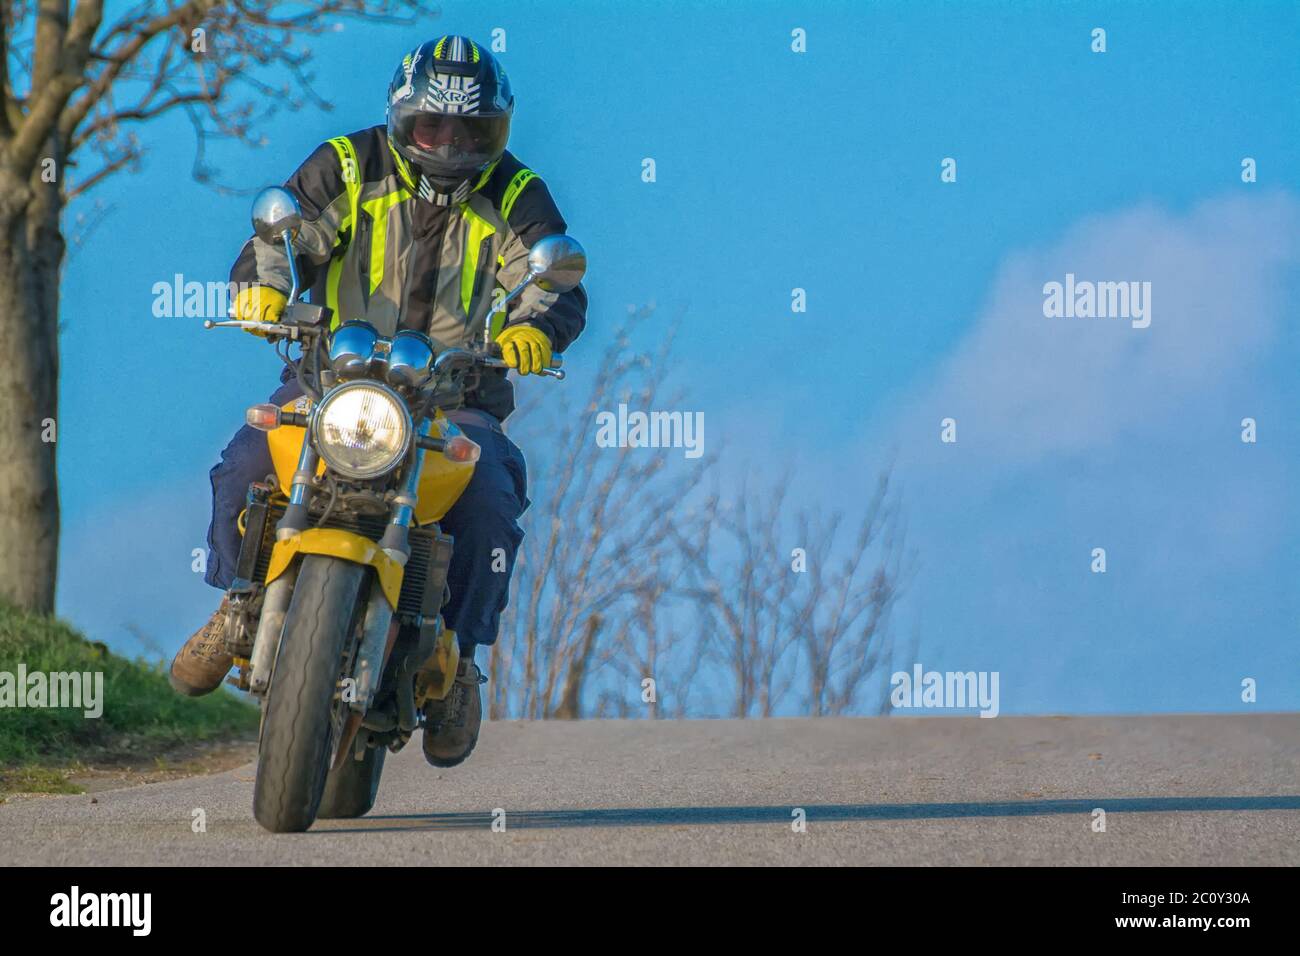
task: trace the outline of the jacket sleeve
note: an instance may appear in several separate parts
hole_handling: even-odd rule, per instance
[[[528,251],[536,241],[546,236],[565,233],[567,226],[544,182],[539,178],[533,178],[520,192],[510,212],[507,222],[511,234],[502,251],[504,262],[498,274],[499,282],[508,289],[522,281],[528,270]],[[564,352],[585,328],[587,297],[585,289],[580,285],[564,294],[549,293],[531,285],[510,307],[507,324],[525,323],[533,325],[547,334],[555,351]]]
[[[295,244],[295,258],[300,277],[300,292],[309,289],[315,283],[321,266],[328,262],[337,247],[349,241],[352,227],[349,200],[339,157],[332,144],[324,143],[286,181],[285,186],[296,195],[302,208],[303,224]],[[246,241],[231,271],[230,280],[235,283],[268,285],[287,295],[292,285],[285,251],[281,243],[269,244],[254,236]]]

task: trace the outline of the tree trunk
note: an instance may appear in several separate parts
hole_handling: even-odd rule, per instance
[[[0,381],[0,542],[0,597],[26,610],[42,613],[53,612],[57,571],[59,516],[56,466],[58,359],[58,282],[65,246],[59,230],[60,192],[57,184],[40,182],[40,165],[26,184],[10,175],[0,175],[0,353],[6,358],[7,374]]]
[[[581,715],[581,692],[586,673],[595,645],[595,639],[602,622],[601,616],[593,613],[587,620],[581,646],[570,663],[559,704],[550,716],[554,719],[579,719]]]
[[[503,703],[504,689],[502,682],[502,656],[501,643],[500,640],[491,647],[489,661],[489,692],[488,720],[498,720],[504,718],[505,712]]]

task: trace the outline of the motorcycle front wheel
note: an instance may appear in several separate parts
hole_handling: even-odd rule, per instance
[[[264,705],[254,792],[254,816],[265,829],[277,833],[306,831],[316,819],[326,781],[335,731],[334,713],[343,660],[349,640],[357,628],[362,607],[361,588],[366,578],[366,567],[324,555],[304,556],[287,614]]]
[[[329,772],[321,801],[317,813],[318,819],[347,819],[363,816],[371,810],[376,798],[382,774],[387,747],[369,747],[361,760],[357,760],[350,753],[338,768]]]

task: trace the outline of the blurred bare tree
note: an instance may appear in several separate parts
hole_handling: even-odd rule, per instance
[[[771,716],[779,712],[835,715],[879,708],[884,696],[871,698],[872,681],[891,660],[891,615],[911,571],[898,496],[885,469],[855,526],[840,514],[789,508],[787,476],[748,482],[726,493],[704,490],[711,458],[679,471],[666,466],[666,457],[640,448],[597,448],[596,415],[621,403],[637,409],[682,407],[681,395],[663,395],[673,336],[666,334],[653,352],[634,350],[629,343],[653,313],[645,309],[632,313],[596,366],[598,370],[580,410],[566,404],[563,394],[533,389],[530,398],[550,410],[525,405],[511,420],[511,433],[529,453],[531,508],[522,521],[527,533],[516,568],[510,604],[489,662],[489,715],[500,718],[683,717],[715,712],[704,700],[710,676],[724,675],[721,712],[736,717]]]
[[[601,664],[609,676],[608,693],[613,694],[619,688],[633,688],[640,715],[649,718],[680,718],[704,712],[696,695],[696,685],[710,642],[710,634],[699,627],[683,600],[696,573],[674,541],[663,541],[653,563],[658,573],[645,576],[632,588],[629,599],[618,604],[616,622],[602,651]],[[673,524],[694,522],[697,516],[689,511]],[[624,707],[620,716],[628,716]]]
[[[731,679],[732,696],[731,717],[770,716],[789,688],[791,668],[784,666],[798,638],[791,625],[790,601],[797,578],[785,559],[779,532],[785,500],[785,482],[780,482],[763,498],[744,485],[726,502],[715,492],[704,505],[704,520],[697,526],[697,537],[678,539],[693,566],[699,569],[696,584],[691,590],[703,630],[717,637],[708,651],[720,661]]]
[[[195,132],[194,177],[214,183],[214,172],[204,158],[207,141],[216,137],[260,144],[259,123],[280,108],[330,107],[312,88],[311,49],[302,38],[339,28],[346,19],[409,23],[437,11],[418,0],[312,0],[291,4],[260,0],[148,0],[118,5],[114,18],[107,18],[103,0],[18,0],[0,5],[0,268],[0,560],[0,596],[27,610],[49,613],[53,608],[59,532],[56,456],[59,362],[59,281],[67,246],[62,213],[69,202],[122,170],[136,170],[146,149],[136,130],[168,113],[183,112]]]
[[[890,665],[894,647],[891,616],[903,590],[915,572],[915,556],[908,550],[899,497],[891,486],[891,471],[887,469],[877,479],[876,487],[851,537],[841,533],[847,525],[842,514],[834,513],[822,519],[806,511],[797,516],[797,541],[806,542],[806,568],[789,602],[791,632],[799,644],[804,688],[803,712],[811,716],[843,715],[864,706],[883,713],[887,687],[881,685],[873,702],[863,699],[870,690],[870,681]]]
[[[697,605],[701,628],[716,636],[707,653],[729,677],[732,717],[772,716],[798,692],[802,692],[793,712],[815,716],[840,715],[866,708],[879,711],[879,701],[866,701],[871,681],[889,661],[892,652],[891,613],[913,568],[901,521],[901,503],[884,471],[852,537],[843,534],[844,518],[838,512],[822,518],[813,510],[788,508],[788,477],[777,475],[767,488],[741,487],[724,501],[716,492],[706,503],[707,517],[698,536],[678,542],[701,573],[689,592]]]
[[[673,528],[679,512],[676,505],[687,496],[705,464],[671,475],[664,456],[633,447],[597,447],[597,414],[623,404],[644,410],[674,404],[681,396],[663,394],[674,334],[668,329],[655,352],[636,351],[631,344],[633,334],[652,316],[651,308],[632,311],[596,365],[597,370],[580,411],[573,408],[562,391],[539,397],[555,404],[548,415],[526,405],[511,418],[510,431],[529,452],[531,507],[523,522],[528,533],[516,564],[511,600],[489,662],[489,713],[491,717],[572,718],[580,716],[583,686],[631,644],[629,607],[649,595],[659,595],[673,557]]]

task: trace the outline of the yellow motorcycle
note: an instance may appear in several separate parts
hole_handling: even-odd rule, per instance
[[[426,335],[407,329],[387,338],[365,321],[332,322],[325,308],[301,301],[293,251],[302,216],[294,194],[274,186],[259,193],[253,208],[253,228],[262,241],[285,246],[293,282],[288,305],[278,322],[208,321],[204,326],[254,330],[271,342],[295,373],[304,396],[283,406],[257,404],[246,411],[247,423],[266,432],[276,475],[252,484],[240,520],[242,542],[228,604],[225,641],[239,668],[231,683],[261,699],[262,713],[254,798],[255,819],[270,832],[304,831],[318,818],[360,817],[374,805],[386,752],[400,750],[420,724],[415,677],[428,661],[436,662],[431,682],[426,668],[421,698],[442,699],[450,691],[458,662],[459,648],[440,618],[453,542],[437,525],[468,484],[481,449],[445,417],[442,404],[457,400],[476,368],[505,366],[492,352],[489,315],[480,347],[438,351]],[[587,266],[584,251],[570,236],[539,239],[530,250],[528,276],[496,304],[493,316],[532,284],[559,294],[577,286]],[[563,379],[558,355],[547,374]]]

